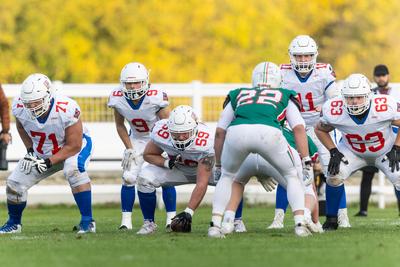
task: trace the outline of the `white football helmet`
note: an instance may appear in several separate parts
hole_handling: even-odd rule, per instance
[[[50,79],[46,75],[37,73],[29,75],[22,84],[21,89],[20,97],[27,111],[32,118],[37,118],[46,113],[49,109],[52,97],[52,85]]]
[[[291,64],[293,69],[301,73],[307,73],[311,71],[315,66],[318,54],[318,47],[316,43],[310,36],[306,35],[300,35],[293,39],[289,46],[288,50]],[[311,55],[312,59],[307,62],[301,62],[297,61],[295,57],[297,55]]]
[[[371,85],[367,77],[362,74],[352,74],[343,82],[343,86],[341,92],[344,99],[344,106],[347,112],[351,115],[359,115],[364,113],[369,108],[371,100]],[[350,97],[363,97],[364,99],[362,103],[358,104],[349,104],[348,99],[346,99]]]
[[[196,138],[197,132],[198,120],[191,106],[184,105],[180,105],[176,107],[176,108],[172,110],[167,123],[170,136],[172,143],[174,147],[180,150],[184,150],[190,146]],[[187,139],[186,137],[183,141],[181,134],[187,135]]]
[[[139,99],[146,94],[149,88],[149,74],[145,66],[140,63],[135,62],[133,63],[129,63],[123,67],[121,71],[120,78],[122,89],[124,94],[128,99],[135,100]],[[135,83],[140,81],[141,85],[139,88],[127,88],[125,83]]]
[[[252,86],[254,87],[267,88],[279,88],[281,83],[282,77],[280,69],[277,65],[271,62],[260,62],[254,69],[252,73]]]

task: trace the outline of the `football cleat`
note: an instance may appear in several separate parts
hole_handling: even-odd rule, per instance
[[[234,232],[239,233],[247,232],[247,230],[244,223],[242,219],[235,219],[234,224]]]
[[[360,211],[353,216],[357,217],[367,217],[368,215],[367,211]]]
[[[79,229],[77,233],[77,234],[81,234],[96,233],[96,224],[94,220],[90,221],[92,222],[86,223],[82,223],[82,221],[79,225]]]
[[[72,231],[75,232],[79,231],[81,227],[80,224],[81,223],[78,224],[73,226]],[[94,223],[96,222],[92,219],[92,221],[90,222]]]
[[[314,223],[311,219],[312,218],[305,218],[305,226],[313,233],[319,233],[323,232],[322,227],[322,225],[320,229],[317,224]]]
[[[222,234],[229,234],[233,233],[234,229],[235,231],[234,223],[230,221],[231,222],[222,222],[220,230]]]
[[[215,238],[225,238],[225,236],[222,232],[220,227],[216,227],[212,222],[210,222],[210,226],[208,230],[208,237]]]
[[[295,227],[295,232],[296,236],[303,237],[311,236],[312,234],[310,230],[308,228],[305,223],[298,223]]]
[[[22,229],[22,225],[20,224],[14,224],[7,222],[0,228],[0,234],[10,234],[21,233]]]
[[[322,227],[324,231],[332,231],[337,230],[338,226],[338,217],[334,216],[335,217],[327,217],[325,222],[324,223]]]
[[[351,227],[348,216],[347,211],[347,209],[339,209],[338,214],[338,224],[340,228],[351,228]]]
[[[157,228],[157,224],[154,223],[156,222],[145,220],[144,223],[140,229],[137,233],[139,235],[146,235],[150,234],[155,233]]]
[[[273,221],[270,226],[267,227],[267,229],[280,229],[284,228],[284,218],[285,214],[283,210],[281,209],[276,209],[275,212],[275,216]]]

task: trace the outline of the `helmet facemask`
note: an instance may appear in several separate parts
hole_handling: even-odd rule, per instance
[[[303,54],[305,55],[309,55],[311,56],[311,60],[307,61],[298,61],[295,57],[302,54],[290,54],[290,59],[291,65],[293,69],[300,73],[308,73],[314,69],[316,63],[317,57],[317,53],[312,53],[314,54]]]
[[[171,141],[174,147],[180,150],[184,150],[190,147],[193,143],[197,135],[197,129],[198,125],[197,118],[195,114],[190,106],[180,105],[174,109],[171,113],[167,124],[170,135]]]
[[[298,72],[303,74],[308,73],[314,69],[316,62],[318,54],[318,47],[316,43],[310,36],[306,35],[300,35],[295,38],[291,42],[288,49],[291,65],[294,70]],[[298,61],[295,56],[300,56],[302,55],[310,55],[311,59],[308,61]]]
[[[132,81],[126,81],[122,82],[122,89],[125,96],[127,98],[131,100],[137,100],[144,96],[147,92],[149,88],[148,80],[136,80]],[[140,83],[140,87],[136,88],[130,86],[131,83]]]
[[[26,110],[28,113],[33,119],[38,118],[47,112],[50,106],[51,100],[51,99],[50,95],[46,95],[46,96],[40,99],[27,101],[22,101]]]
[[[149,73],[144,65],[136,62],[126,64],[121,71],[120,78],[123,93],[124,93],[125,97],[131,100],[137,100],[143,97],[147,92],[149,88]]]
[[[345,109],[349,115],[361,115],[369,109],[371,101],[371,84],[365,76],[361,74],[352,74],[343,82],[342,93],[343,100]],[[352,98],[358,98],[353,100]],[[357,104],[351,104],[355,102]]]
[[[369,109],[371,100],[371,96],[370,94],[366,94],[364,95],[356,95],[348,96],[350,95],[343,96],[344,98],[344,105],[347,111],[350,115],[360,115],[367,111]],[[363,98],[363,102],[359,104],[349,104],[348,101],[352,101],[349,99],[352,97],[361,97]]]

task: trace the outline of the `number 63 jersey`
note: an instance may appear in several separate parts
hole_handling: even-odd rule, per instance
[[[12,105],[12,113],[21,124],[33,143],[33,148],[37,156],[44,158],[48,158],[57,153],[65,144],[65,129],[78,122],[81,113],[79,105],[75,101],[68,97],[57,94],[55,94],[51,101],[47,118],[39,119],[32,119],[31,115],[28,113],[19,97],[15,98]],[[83,127],[83,133],[88,134],[87,128]]]
[[[109,97],[108,106],[117,110],[128,122],[130,126],[130,137],[134,139],[148,139],[150,132],[158,118],[157,113],[159,110],[168,106],[168,98],[166,93],[158,89],[154,89],[150,88],[144,96],[140,99],[138,104],[134,105],[132,101],[125,98],[120,87],[111,92]]]
[[[342,141],[348,149],[357,155],[363,158],[373,158],[378,157],[386,153],[392,148],[396,136],[393,132],[391,126],[392,121],[400,119],[400,103],[398,103],[391,97],[387,95],[373,95],[371,98],[371,104],[366,116],[360,119],[347,113],[344,106],[344,99],[340,97],[336,97],[326,102],[323,107],[320,119],[321,123],[330,125],[339,130],[342,134]]]
[[[160,148],[167,153],[170,158],[180,155],[180,160],[176,163],[175,168],[183,172],[184,176],[196,176],[198,163],[202,159],[208,157],[214,157],[214,139],[209,127],[202,123],[199,123],[198,125],[196,137],[192,144],[189,147],[182,151],[174,147],[171,141],[170,136],[167,125],[167,119],[164,119],[157,122],[156,123],[150,135],[151,140]]]

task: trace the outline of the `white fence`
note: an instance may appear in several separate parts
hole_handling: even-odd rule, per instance
[[[94,146],[93,160],[89,167],[89,171],[113,171],[120,170],[120,159],[124,148],[117,135],[113,122],[92,122],[90,123],[85,123],[92,135]],[[249,87],[251,84],[228,84],[202,83],[198,81],[194,81],[190,83],[160,84],[153,84],[153,87],[165,90],[170,97],[187,97],[191,98],[192,105],[199,117],[203,119],[203,101],[204,97],[218,97],[225,96],[232,89],[240,87]],[[54,82],[56,89],[64,94],[73,98],[79,98],[108,97],[112,89],[118,86],[118,84],[64,84],[60,82]],[[9,165],[10,169],[14,168],[17,162],[25,153],[25,148],[17,133],[15,124],[12,124],[11,131],[13,137],[13,143],[9,146],[8,153],[8,159],[11,161]],[[38,189],[32,189],[31,195],[38,195],[38,202],[53,202],[53,198],[44,197],[56,192],[60,202],[67,202],[65,197],[61,197],[62,193],[68,191],[67,187],[58,186],[57,189],[44,186],[38,186]],[[390,185],[385,185],[385,180],[382,172],[379,176],[379,185],[373,187],[373,193],[377,193],[379,206],[383,209],[387,200],[393,201],[393,189]],[[102,202],[118,200],[117,187],[113,185],[106,186],[95,186],[93,190],[95,194],[103,195],[95,202]],[[246,191],[247,197],[251,202],[268,201],[273,199],[263,192],[264,196],[258,196],[262,191],[249,187]],[[12,98],[18,96],[21,85],[13,84],[4,84],[3,87],[7,96]],[[349,200],[358,200],[358,186],[356,187],[347,187],[347,192]],[[191,191],[190,186],[177,188],[179,195],[184,195]],[[4,199],[4,190],[0,186],[0,200]],[[400,84],[392,84],[393,88],[400,90]],[[213,128],[215,128],[215,121],[213,122],[206,122]],[[206,202],[211,199],[209,195],[212,191],[207,192]]]

